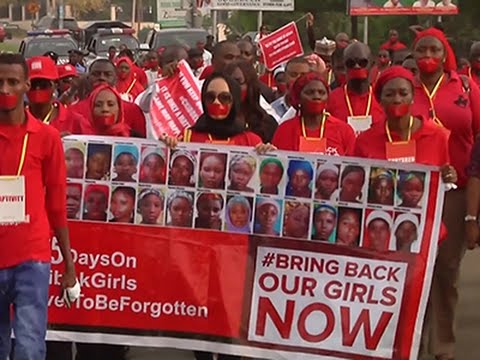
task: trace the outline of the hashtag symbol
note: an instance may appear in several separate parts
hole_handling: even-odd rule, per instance
[[[264,257],[262,262],[262,266],[264,267],[268,267],[273,264],[275,258],[275,254],[273,253],[267,253]]]

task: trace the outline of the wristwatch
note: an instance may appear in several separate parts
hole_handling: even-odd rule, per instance
[[[471,215],[466,215],[464,219],[465,222],[476,221],[477,221],[477,216]]]

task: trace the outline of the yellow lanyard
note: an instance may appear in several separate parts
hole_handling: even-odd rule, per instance
[[[52,105],[49,111],[45,117],[44,118],[42,122],[45,124],[49,124],[55,107]]]
[[[472,74],[471,67],[469,67],[468,70],[468,75],[470,79],[473,79]]]
[[[353,110],[350,99],[348,95],[347,89],[347,85],[345,85],[344,88],[345,99],[346,101],[350,116],[352,117],[355,116]],[[365,117],[370,115],[371,106],[372,102],[372,88],[370,85],[369,90],[369,94],[366,111]]]
[[[429,100],[430,106],[432,112],[432,116],[435,123],[443,127],[443,125],[438,117],[437,117],[435,109],[434,100],[435,97],[445,77],[445,74],[442,74],[442,75],[438,80],[433,89],[431,93],[422,81],[422,86]]]
[[[28,142],[29,136],[28,131],[24,136],[23,141],[22,150],[21,154],[18,168],[16,176],[20,176],[22,172],[25,161],[27,149]]]
[[[129,94],[130,92],[133,88],[137,80],[136,78],[134,79],[133,80],[131,84],[125,93],[125,94]]]
[[[329,69],[327,79],[327,83],[330,87],[331,82],[332,84],[332,78],[333,72],[334,71],[330,70]]]
[[[322,139],[324,135],[325,125],[327,115],[324,111],[323,115],[320,128],[320,134],[319,138]],[[304,138],[308,138],[306,134],[306,130],[304,120],[302,116],[301,120],[302,130],[302,134]]]
[[[227,143],[226,144],[230,143],[230,137],[229,137],[224,141],[221,141],[221,140],[217,142]],[[215,141],[211,135],[212,134],[208,134],[209,141],[213,143],[214,141],[215,143]]]
[[[409,127],[407,139],[407,142],[410,142],[411,138],[412,129],[413,125],[413,120],[414,120],[413,116],[410,116],[409,123]],[[387,120],[385,123],[385,127],[387,136],[389,142],[392,143],[394,142],[392,138],[388,124]],[[401,140],[400,142],[402,142]]]

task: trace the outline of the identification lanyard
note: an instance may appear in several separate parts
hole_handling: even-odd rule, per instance
[[[330,87],[331,82],[332,84],[333,70],[329,70],[328,72],[327,79],[327,83]]]
[[[409,122],[409,128],[407,137],[407,141],[400,141],[394,142],[391,135],[389,127],[387,121],[385,124],[385,128],[388,141],[386,143],[386,159],[390,161],[409,163],[416,162],[416,144],[415,140],[412,140],[411,137],[413,125],[413,116],[411,116]]]
[[[222,145],[226,145],[230,144],[230,137],[225,140],[214,140],[210,133],[209,135],[208,133],[209,143],[214,144]]]
[[[323,115],[320,127],[320,132],[319,137],[308,137],[306,131],[305,122],[302,116],[301,122],[302,130],[302,135],[299,140],[299,152],[316,153],[320,153],[325,154],[327,147],[327,139],[324,137],[325,125],[328,113],[324,112]]]
[[[444,126],[440,119],[437,116],[435,108],[434,101],[436,95],[439,89],[442,84],[446,74],[442,74],[442,75],[438,80],[433,89],[431,93],[422,81],[422,85],[423,89],[429,100],[431,113],[432,115],[433,121],[438,125],[443,127]]]
[[[359,115],[355,115],[353,109],[348,93],[347,89],[347,85],[344,86],[344,91],[346,103],[349,111],[350,117],[354,117]],[[369,116],[371,111],[372,99],[372,95],[373,91],[371,85],[369,88],[369,92],[367,104],[365,117]]]
[[[129,94],[130,92],[133,88],[137,80],[135,77],[130,85],[124,94]]]
[[[45,117],[43,118],[42,122],[45,124],[49,124],[55,108],[56,107],[52,105],[49,111]]]

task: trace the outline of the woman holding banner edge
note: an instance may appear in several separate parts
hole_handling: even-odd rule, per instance
[[[186,129],[182,140],[188,142],[205,143],[227,145],[254,146],[258,153],[263,153],[276,149],[272,144],[263,144],[260,137],[247,129],[245,122],[240,120],[237,116],[241,108],[241,88],[237,81],[226,75],[218,73],[214,73],[206,79],[203,85],[201,95],[202,105],[204,113],[191,128]],[[213,360],[214,357],[212,353],[200,351],[194,351],[196,360]],[[165,135],[162,139],[169,148],[175,148],[180,139]],[[241,357],[223,354],[219,354],[218,360],[239,360]]]

